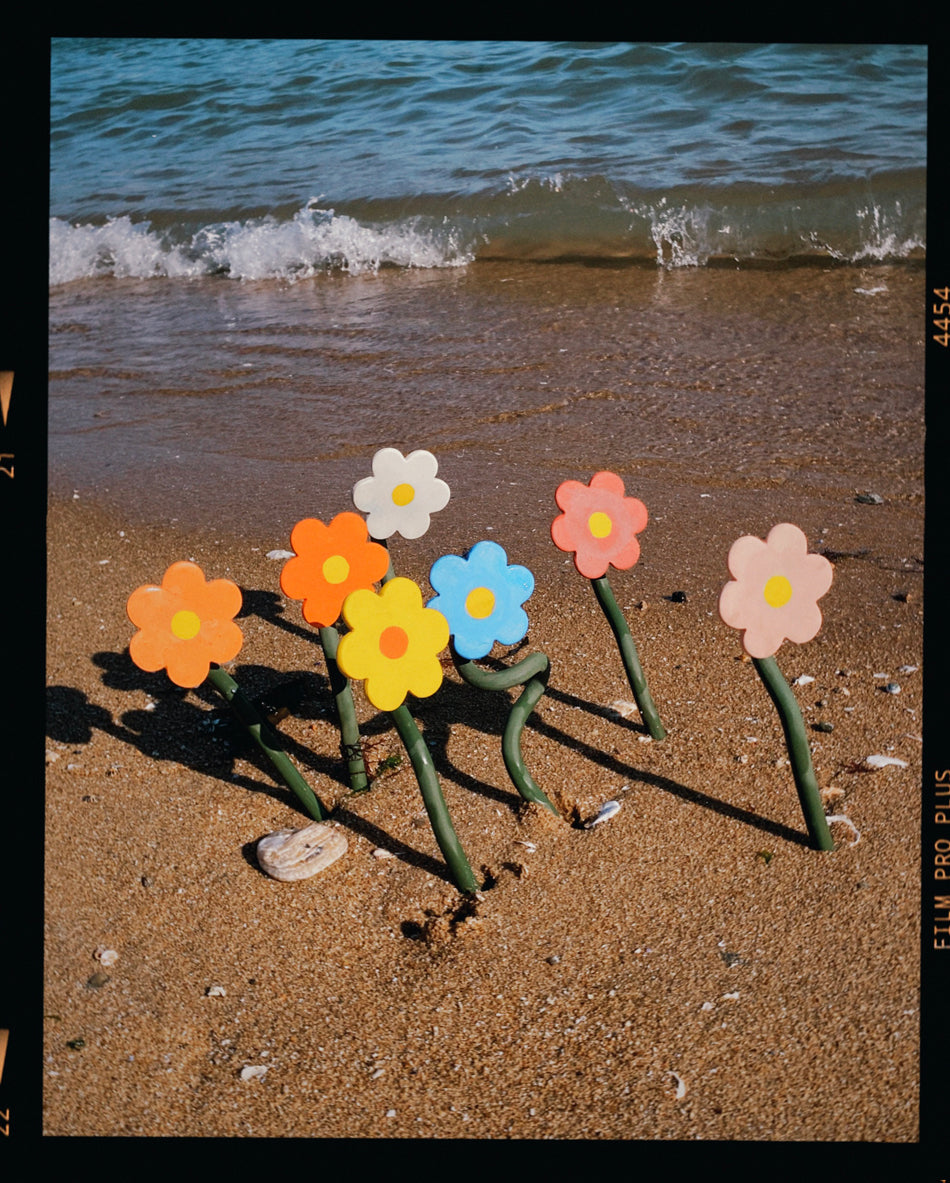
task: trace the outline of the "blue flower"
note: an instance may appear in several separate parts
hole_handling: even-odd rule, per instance
[[[448,619],[455,650],[461,657],[470,660],[487,656],[496,640],[505,645],[515,644],[527,634],[528,616],[521,606],[534,591],[534,577],[526,567],[508,564],[505,549],[491,541],[481,541],[471,548],[466,557],[446,554],[436,561],[430,570],[429,581],[438,594],[426,605],[439,611]]]

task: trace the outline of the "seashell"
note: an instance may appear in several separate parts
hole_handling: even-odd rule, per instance
[[[589,829],[607,820],[618,812],[621,808],[621,802],[614,800],[609,800],[604,804],[596,815],[588,821],[584,823],[584,828]]]
[[[837,814],[835,815],[826,815],[826,821],[829,826],[835,823],[843,823],[847,825],[855,836],[853,841],[848,842],[848,846],[852,847],[858,844],[861,839],[861,833],[851,819],[846,814]]]
[[[291,550],[281,549],[274,549],[266,553],[265,557],[272,560],[278,560],[289,559],[295,557],[295,552]]]
[[[864,761],[865,765],[871,768],[882,768],[888,766],[894,766],[904,768],[908,767],[908,762],[898,758],[877,754],[866,756]]]
[[[256,850],[259,865],[270,877],[283,881],[294,881],[314,876],[337,860],[347,849],[347,841],[342,831],[319,822],[300,829],[281,829],[265,836],[258,842]]]
[[[94,957],[102,964],[107,967],[110,967],[118,961],[119,956],[116,950],[102,946],[98,946],[94,953]]]

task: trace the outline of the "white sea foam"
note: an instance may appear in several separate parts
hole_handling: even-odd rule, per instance
[[[475,252],[461,243],[459,234],[446,224],[432,225],[416,217],[378,227],[362,224],[351,217],[316,207],[311,201],[288,222],[269,217],[217,223],[202,227],[185,242],[174,243],[145,223],[133,223],[127,216],[111,219],[102,226],[71,225],[57,218],[50,218],[49,283],[54,285],[103,276],[122,278],[183,277],[218,274],[245,280],[279,279],[291,282],[334,270],[355,274],[378,271],[381,267],[434,268],[460,266],[472,261]]]

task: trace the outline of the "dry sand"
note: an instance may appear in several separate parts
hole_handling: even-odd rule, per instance
[[[448,880],[410,765],[390,724],[355,691],[373,783],[366,794],[347,795],[319,647],[296,606],[279,595],[279,563],[265,554],[287,540],[136,524],[84,497],[52,496],[48,522],[49,551],[44,1129],[45,1134],[410,1139],[603,1139],[909,1143],[917,1139],[923,510],[919,487],[891,476],[882,505],[858,502],[847,480],[784,498],[785,516],[838,552],[822,632],[807,646],[784,645],[777,662],[796,687],[829,811],[852,820],[833,824],[834,852],[809,850],[776,712],[732,632],[715,613],[729,542],[750,529],[749,492],[724,480],[684,489],[675,560],[658,560],[665,515],[650,521],[639,566],[609,578],[629,621],[668,738],[650,742],[634,710],[615,643],[589,586],[552,546],[529,559],[537,578],[528,639],[515,656],[495,648],[501,662],[541,649],[552,661],[550,686],[523,734],[527,766],[567,819],[586,820],[611,798],[623,808],[594,830],[519,807],[498,742],[511,697],[468,688],[449,665],[441,691],[411,705],[432,750],[457,833],[487,886],[471,907]],[[258,869],[254,846],[265,833],[308,820],[211,690],[187,692],[129,662],[126,597],[182,557],[244,589],[244,648],[229,669],[249,693],[290,712],[278,724],[289,751],[348,837],[348,852],[315,879],[276,883]],[[443,542],[431,537],[392,548],[399,572],[422,580]],[[871,771],[861,762],[874,753],[907,762]],[[106,967],[96,949],[118,954]]]

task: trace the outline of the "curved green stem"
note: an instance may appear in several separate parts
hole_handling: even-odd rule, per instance
[[[822,804],[818,785],[814,773],[809,746],[800,709],[793,693],[772,656],[765,658],[753,658],[753,663],[779,713],[792,766],[795,783],[811,843],[818,850],[832,850],[834,846]]]
[[[268,757],[284,782],[297,796],[307,813],[316,821],[323,821],[327,812],[313,791],[281,748],[277,732],[260,713],[239,685],[220,667],[213,666],[209,671],[208,680],[230,705],[253,739]]]
[[[346,763],[348,779],[352,792],[364,792],[369,783],[362,752],[360,734],[349,680],[342,674],[335,660],[340,638],[335,626],[319,627],[319,635],[326,662],[331,689],[334,699],[341,735],[341,752]]]
[[[618,605],[606,576],[591,580],[595,593],[609,623],[619,647],[626,674],[643,721],[653,739],[661,740],[667,735],[652,699],[627,622]]]
[[[407,706],[403,704],[389,713],[411,760],[435,837],[458,888],[465,893],[472,893],[478,890],[479,886],[454,829],[432,760],[423,738]]]
[[[510,777],[522,797],[529,802],[537,802],[556,814],[557,810],[534,780],[525,765],[521,745],[521,737],[527,718],[545,692],[550,671],[549,659],[542,653],[531,654],[513,666],[499,671],[485,671],[472,661],[461,658],[452,646],[452,655],[455,666],[464,681],[480,689],[503,690],[523,684],[524,690],[512,707],[503,733],[502,746],[503,757]]]

